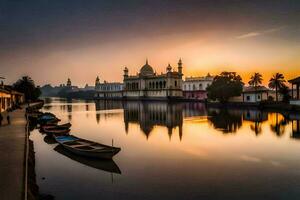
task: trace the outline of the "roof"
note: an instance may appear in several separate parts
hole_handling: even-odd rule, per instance
[[[299,85],[300,81],[300,76],[298,77],[287,81],[293,84],[297,84],[298,83]]]
[[[266,92],[270,90],[264,86],[257,86],[256,88],[252,86],[247,86],[249,87],[244,87],[243,89],[243,93],[249,93],[262,92]]]
[[[145,76],[153,75],[154,73],[154,71],[152,67],[148,64],[148,60],[146,60],[146,64],[140,69],[140,75]]]

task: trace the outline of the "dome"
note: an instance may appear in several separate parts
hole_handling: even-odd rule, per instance
[[[140,69],[140,75],[146,76],[150,75],[154,75],[154,71],[152,67],[148,64],[148,60],[146,60],[146,64]]]

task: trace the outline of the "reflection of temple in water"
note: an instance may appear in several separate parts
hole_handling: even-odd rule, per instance
[[[183,116],[186,117],[203,116],[207,116],[207,111],[204,103],[191,102],[189,103],[184,103],[183,106]]]
[[[173,133],[173,129],[177,127],[179,128],[179,133],[180,141],[182,138],[182,125],[183,121],[182,104],[172,104],[165,102],[140,102],[132,101],[124,103],[124,115],[125,129],[127,134],[129,123],[134,123],[139,124],[141,129],[148,139],[151,132],[156,125],[167,127],[170,140]]]
[[[96,111],[107,110],[121,109],[123,108],[122,101],[112,101],[102,100],[99,100],[95,101],[96,116],[96,120],[99,125],[100,119],[100,112],[98,112]]]

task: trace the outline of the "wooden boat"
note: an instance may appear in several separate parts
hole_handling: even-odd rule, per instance
[[[120,148],[106,145],[87,140],[76,137],[72,135],[64,136],[56,136],[54,133],[54,137],[56,141],[60,144],[66,149],[75,154],[88,157],[106,159],[110,159],[115,155],[122,149]]]
[[[43,124],[50,123],[54,123],[60,121],[59,119],[53,116],[48,115],[44,115],[42,116],[37,119],[38,123]]]
[[[63,128],[69,129],[71,127],[71,123],[67,123],[59,125],[56,123],[57,124],[53,123],[51,124],[46,124],[41,126],[41,129],[44,130],[44,129]]]
[[[54,150],[70,159],[83,164],[84,165],[97,169],[112,173],[121,174],[121,171],[116,163],[111,159],[96,159],[84,156],[81,156],[73,153],[67,150],[61,145],[57,145],[54,149]]]
[[[61,135],[67,134],[71,131],[70,130],[69,128],[61,128],[57,127],[59,128],[48,128],[41,130],[43,132],[47,134],[49,134],[54,135],[52,134]]]

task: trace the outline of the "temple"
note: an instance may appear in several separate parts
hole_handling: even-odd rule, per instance
[[[129,75],[128,73],[129,71],[127,67],[125,67],[124,72],[124,84],[123,97],[127,99],[171,99],[182,98],[182,75],[183,77],[182,68],[182,63],[181,58],[178,63],[178,70],[175,72],[170,64],[166,67],[166,73],[156,74],[153,69],[148,63],[147,59],[145,65],[141,67],[140,72],[136,75]]]

